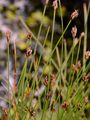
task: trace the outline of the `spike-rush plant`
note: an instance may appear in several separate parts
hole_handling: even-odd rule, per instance
[[[10,69],[9,58],[10,54],[9,47],[11,34],[10,31],[6,32],[7,46],[8,50],[7,51],[8,61],[7,59],[8,69],[8,77],[7,81],[5,81],[7,85],[7,93],[6,93],[8,97],[3,98],[5,97],[0,96],[0,99],[6,103],[7,107],[6,108],[2,106],[2,114],[1,119],[4,120],[8,119],[9,120],[89,120],[90,118],[89,114],[90,112],[90,104],[89,100],[90,94],[90,82],[89,84],[90,76],[90,51],[87,51],[87,24],[90,5],[89,6],[87,11],[86,8],[87,10],[85,3],[83,7],[84,11],[85,24],[84,22],[85,31],[80,34],[79,38],[76,37],[78,31],[76,25],[72,27],[71,32],[71,33],[73,40],[70,50],[67,49],[67,41],[64,37],[64,36],[71,23],[75,18],[76,21],[79,14],[79,10],[75,10],[71,13],[70,20],[64,30],[63,24],[62,9],[60,0],[54,0],[53,3],[53,13],[52,26],[48,26],[46,34],[44,39],[42,43],[40,40],[42,38],[40,38],[43,27],[43,22],[41,22],[38,32],[37,36],[35,36],[33,32],[28,27],[24,21],[22,17],[20,17],[20,20],[23,25],[27,31],[27,47],[25,55],[25,61],[18,80],[17,80],[16,55],[16,45],[14,42],[14,70],[13,85],[11,85],[10,80]],[[55,20],[57,9],[58,9],[61,14],[61,26],[62,32],[60,36],[57,40],[56,43],[54,42],[55,36],[54,32],[55,30]],[[48,39],[48,35],[50,35],[50,29],[51,31],[51,38],[49,52],[46,52],[48,48],[46,42],[47,44]],[[46,0],[43,13],[43,18],[46,14],[47,6],[48,6],[49,0]],[[84,40],[83,48],[83,52],[82,57],[80,57],[81,53],[81,44]],[[40,52],[37,56],[37,52],[38,46],[41,50]],[[35,39],[35,44],[33,49],[33,42]],[[0,77],[4,78],[0,74]],[[46,59],[43,58],[46,56]]]

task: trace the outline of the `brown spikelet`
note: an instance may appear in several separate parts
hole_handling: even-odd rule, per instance
[[[10,42],[11,32],[8,30],[6,33],[6,37],[8,44]]]
[[[26,52],[26,56],[29,57],[31,56],[32,52],[32,48],[30,47],[28,48],[27,48]]]
[[[90,57],[90,51],[86,51],[85,53],[85,57],[87,61]]]
[[[27,37],[27,39],[31,39],[32,35],[31,32],[28,32]]]
[[[59,1],[55,0],[53,1],[53,5],[52,5],[54,8],[55,11],[58,7],[58,2]]]
[[[48,84],[48,77],[46,76],[44,80],[44,85],[47,86]]]
[[[72,20],[78,17],[79,13],[78,10],[74,10],[74,11],[71,15],[70,17]]]
[[[62,103],[62,105],[61,105],[63,109],[67,110],[68,106],[69,106],[68,102],[64,101],[66,102]]]
[[[45,4],[47,5],[49,1],[50,0],[45,0]]]
[[[77,28],[75,24],[74,28],[73,26],[71,32],[73,38],[75,38],[77,34]]]

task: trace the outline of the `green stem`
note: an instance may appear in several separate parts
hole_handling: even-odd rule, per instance
[[[53,47],[53,41],[54,33],[55,21],[56,10],[54,10],[53,17],[53,25],[52,29],[51,42],[51,51]]]
[[[31,32],[32,38],[36,41],[38,45],[42,48],[42,45],[33,33],[28,26],[27,26],[22,17],[19,17],[19,18],[21,22],[28,32]]]
[[[62,34],[59,39],[52,51],[50,56],[48,60],[49,60],[45,66],[44,67],[42,73],[40,77],[40,81],[43,75],[44,71],[44,70],[46,67],[46,66],[50,60],[57,47],[61,40],[68,28],[71,23],[72,20],[70,20]],[[63,66],[64,64],[64,68],[66,63],[64,62]],[[66,59],[68,60],[68,56]],[[73,48],[72,47],[72,49],[73,49]],[[67,62],[67,61],[66,60],[66,62]]]
[[[60,15],[61,19],[61,28],[63,34],[63,19],[62,12],[61,1],[59,0],[59,6],[61,17]],[[63,36],[62,38],[62,42],[61,55],[61,63],[62,65],[63,57]]]
[[[72,67],[74,55],[74,50],[73,48],[72,53],[71,59],[70,68],[69,79],[68,83],[69,81],[69,85],[71,81],[72,83],[71,79],[72,73]],[[74,38],[73,40],[73,45],[74,43]]]
[[[43,23],[41,22],[39,29],[39,30],[38,34],[37,39],[39,39],[42,27]],[[43,18],[45,16],[45,12],[46,12],[47,5],[45,5],[43,13]]]
[[[51,52],[53,48],[53,43],[54,33],[55,21],[56,10],[54,10],[53,15],[53,24],[52,29],[51,42]],[[51,68],[51,58],[50,56],[49,65]],[[49,82],[50,83],[50,79],[51,71],[49,73]],[[49,84],[48,85],[48,89],[49,91],[50,84]]]
[[[87,13],[86,4],[83,5],[84,15],[84,29],[85,33],[84,42],[83,46],[84,44],[83,48],[84,46],[83,51],[83,71],[85,71],[86,64],[84,63],[86,63],[85,54],[85,53],[87,49],[87,21],[88,17]]]
[[[49,26],[45,37],[45,39],[43,45],[43,49],[44,49],[48,35],[49,33],[50,28]],[[43,54],[40,54],[38,62],[36,71],[35,72],[35,76],[37,72],[39,67],[42,55]],[[42,51],[43,51],[43,50],[42,49]]]
[[[64,48],[65,54],[65,58],[67,58],[67,44],[65,39],[64,42]],[[65,71],[65,80],[67,76],[67,66],[66,64]]]
[[[60,37],[58,41],[53,49],[52,53],[51,51],[51,57],[55,51],[57,46],[58,46],[64,35],[68,28],[71,23],[72,20],[70,20],[65,29]]]
[[[39,40],[38,40],[40,35],[43,23],[41,22],[39,29],[38,36],[36,39],[37,39],[37,40],[34,50],[34,54],[33,55],[31,64],[29,69],[29,73],[30,73],[34,60],[34,56],[35,56],[38,43],[40,43]],[[43,18],[44,16],[46,11],[47,5],[45,5],[43,13]],[[43,46],[42,47],[43,49]]]

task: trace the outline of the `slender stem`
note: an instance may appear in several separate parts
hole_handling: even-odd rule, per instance
[[[34,35],[33,33],[33,38],[37,40],[35,45],[34,52],[32,58],[31,65],[30,63],[29,74],[31,70],[34,62],[34,59],[36,52],[38,44],[38,43],[41,44],[39,41],[39,39],[42,28],[43,23],[41,22],[39,29],[39,31],[37,37],[37,39]],[[36,76],[39,65],[41,59],[41,55],[40,54],[38,65],[37,63],[37,68],[35,70],[34,79],[35,77]],[[36,81],[38,80],[34,80],[32,83],[33,93],[33,97],[34,95],[34,91],[35,85],[35,81],[38,82]],[[47,5],[45,5],[43,13],[43,18],[44,16],[46,11]],[[41,45],[42,50],[44,46]],[[25,24],[24,26],[27,28],[27,26]],[[49,33],[49,28],[48,31]],[[45,40],[46,42],[46,39]],[[44,43],[44,45],[45,45],[45,44]],[[27,77],[27,79],[28,79],[28,78]],[[39,83],[37,83],[37,84],[38,84]]]
[[[42,49],[42,44],[41,44],[33,33],[28,26],[27,26],[22,17],[19,17],[19,18],[21,22],[28,32],[31,32],[32,36],[32,37],[38,44],[38,46],[39,44]]]
[[[39,30],[38,34],[37,39],[39,39],[42,28],[43,22],[41,22],[39,29]],[[43,13],[43,18],[45,16],[45,12],[46,12],[47,5],[45,5]]]
[[[62,75],[63,70],[64,70],[67,63],[69,59],[71,54],[72,54],[72,52],[76,46],[78,44],[73,44],[73,45],[70,51],[67,56],[67,57],[63,63],[61,67],[61,69],[60,67],[57,74],[57,78],[59,81],[60,73],[60,71]]]
[[[84,44],[83,48],[84,46],[83,51],[83,70],[85,71],[86,64],[84,63],[86,63],[85,54],[85,53],[87,49],[87,10],[85,2],[83,5],[84,15],[84,29],[85,33],[84,42],[83,46]]]
[[[79,56],[81,43],[81,37],[82,39],[81,35],[78,40],[79,44],[77,52],[76,61],[75,63],[77,64]],[[75,71],[73,71],[72,79],[71,82],[72,80],[71,85],[72,85],[74,77]]]
[[[53,41],[54,33],[55,21],[56,10],[54,10],[53,17],[53,24],[52,29],[51,42],[51,51],[53,47]]]
[[[16,93],[16,45],[14,40],[14,90]]]
[[[71,23],[72,20],[70,20],[62,34],[56,44],[52,51],[48,60],[52,59],[51,58],[51,57],[55,51],[57,47],[61,40],[68,28]],[[40,77],[40,81],[42,77],[43,76],[44,70],[45,69],[47,64],[48,64],[49,60],[46,65],[44,67],[42,73]],[[63,65],[66,66],[64,64],[66,64],[65,62]],[[66,59],[68,59],[67,57]],[[72,49],[73,49],[73,48],[72,47]],[[67,62],[67,61],[66,60],[66,62]]]
[[[55,23],[56,10],[57,9],[54,9],[53,16],[53,24],[52,29],[51,42],[51,52],[53,48],[53,43],[54,35]],[[49,78],[48,91],[50,87],[50,80],[51,70],[49,73]],[[50,103],[50,107],[51,107],[53,98],[55,97],[52,95],[52,99]],[[51,57],[53,56],[50,56],[49,64],[51,67]],[[53,89],[53,93],[54,95],[54,91]]]
[[[59,0],[59,5],[60,13],[61,17],[60,15],[61,21],[61,28],[63,34],[63,29],[64,31],[63,26],[63,19],[62,12],[61,1]],[[61,63],[62,65],[63,57],[63,39],[64,35],[62,38],[62,42],[61,55]]]
[[[41,32],[42,24],[43,26],[42,21],[39,28],[38,36],[37,39],[36,37],[37,41],[35,45],[34,51],[31,64],[29,70],[29,74],[30,72],[33,64],[35,53],[36,55],[36,51],[38,43],[40,43],[39,40],[38,40]],[[43,18],[44,16],[46,11],[47,5],[45,5],[43,13]],[[43,49],[43,46],[42,47]]]
[[[61,19],[61,23],[62,32],[63,34],[63,29],[64,31],[63,27],[64,29],[63,24],[63,20],[62,9],[61,4],[61,0],[57,0],[59,1],[59,4],[60,13],[61,17],[60,15]]]
[[[81,38],[80,36],[79,42],[78,51],[77,52],[76,63],[77,63],[79,56],[81,43]]]
[[[9,50],[9,41],[7,42],[8,48],[8,54],[7,52],[8,56],[8,64],[7,62],[8,70],[8,99],[9,109],[8,113],[11,113],[10,112],[10,68],[9,61],[10,57]],[[8,115],[9,118],[9,114]]]
[[[69,83],[73,81],[71,81],[72,71],[72,67],[74,56],[74,50],[73,48],[71,58],[70,68],[69,79],[68,83],[69,81]],[[73,40],[73,45],[74,43],[74,38]]]
[[[70,20],[65,29],[60,37],[58,41],[53,49],[52,53],[51,51],[51,57],[55,51],[57,46],[58,46],[64,35],[68,28],[71,23],[72,20]]]
[[[89,16],[90,10],[90,2],[89,0],[87,11],[87,21]]]
[[[65,54],[65,58],[67,58],[67,44],[65,39],[64,42],[64,48]],[[66,64],[65,71],[65,80],[67,76],[67,66]]]
[[[62,31],[62,34],[63,34],[64,29],[63,29],[63,16],[62,16],[62,7],[61,7],[61,0],[58,0],[59,1],[60,18],[61,18],[61,31]],[[62,65],[62,62],[63,62],[63,38],[64,36],[63,35],[61,39],[62,41],[61,41],[62,43],[61,43],[61,59],[60,59],[60,65]],[[61,89],[61,72],[60,71],[59,80],[60,80],[60,86],[59,86],[59,89]],[[60,99],[59,99],[59,103],[60,103]],[[56,50],[57,50],[57,49]],[[60,66],[61,67],[61,66]]]
[[[45,37],[45,39],[43,44],[43,48],[44,50],[44,47],[46,43],[47,38],[49,33],[50,28],[49,26]],[[38,62],[36,72],[35,70],[35,75],[37,73],[39,66],[41,60],[42,54],[40,54]],[[42,50],[42,51],[43,51],[43,50]]]
[[[54,28],[55,27],[55,14],[56,14],[56,10],[54,10],[54,12],[53,12],[53,26],[52,26],[52,35],[51,35],[51,52],[53,48]],[[49,76],[49,83],[50,83],[50,75],[51,75],[51,71],[50,71],[48,76]],[[51,59],[49,60],[49,66],[51,66]],[[50,86],[50,84],[48,84],[48,90]],[[51,58],[51,57],[50,57]]]
[[[61,60],[59,52],[59,48],[57,46],[56,50],[57,60],[59,68],[61,64]]]

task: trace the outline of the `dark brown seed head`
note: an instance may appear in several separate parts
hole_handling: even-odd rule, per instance
[[[27,35],[27,38],[28,40],[31,39],[32,35],[30,31]]]
[[[75,64],[76,65],[72,64],[72,68],[77,74],[78,72],[81,68],[81,62],[79,61]]]
[[[29,57],[32,55],[32,48],[30,47],[28,48],[27,48],[26,52],[26,56]]]
[[[90,51],[86,51],[85,53],[85,57],[87,61],[90,57]]]
[[[83,76],[83,80],[85,81],[88,81],[90,78],[90,72],[86,74]]]
[[[44,85],[47,86],[48,84],[48,79],[47,75],[44,79]]]
[[[52,92],[50,91],[49,91],[46,96],[46,99],[49,100],[50,100],[52,96]]]
[[[77,105],[77,109],[80,110],[82,109],[82,107],[81,103],[78,103]]]
[[[34,108],[31,108],[29,111],[31,116],[35,116],[35,112]]]
[[[69,104],[66,102],[65,102],[61,105],[62,107],[63,108],[66,110],[67,110]]]

